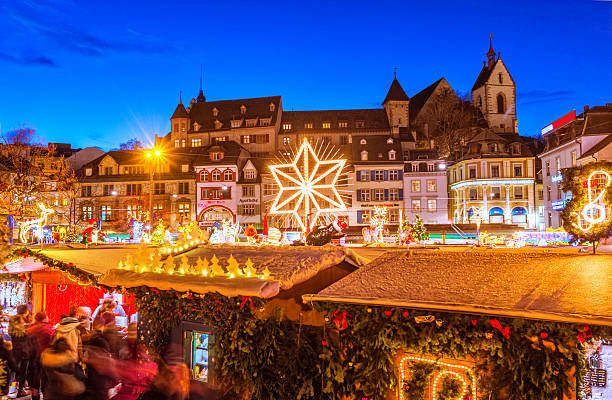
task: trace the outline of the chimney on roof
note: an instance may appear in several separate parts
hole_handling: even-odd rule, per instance
[[[585,105],[584,108],[584,113],[586,114],[589,110],[589,106],[587,105]]]

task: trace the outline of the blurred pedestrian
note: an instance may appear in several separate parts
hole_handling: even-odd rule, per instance
[[[52,341],[56,341],[61,338],[65,339],[69,346],[74,362],[78,362],[81,358],[82,345],[81,332],[79,329],[80,323],[76,318],[69,316],[62,319],[54,334]]]
[[[15,371],[15,380],[17,383],[18,392],[16,396],[21,397],[26,396],[25,385],[27,374],[28,363],[31,356],[31,350],[27,336],[27,327],[30,321],[30,313],[27,305],[23,304],[17,307],[17,314],[10,319],[8,332],[11,338],[13,350],[13,354],[17,367]]]
[[[41,354],[50,345],[54,330],[52,326],[49,324],[47,315],[43,312],[38,312],[35,315],[33,324],[27,329],[27,333],[31,348],[31,358],[30,356],[27,378],[31,391],[32,400],[40,400],[42,368],[40,361]]]
[[[3,340],[5,339],[0,334],[0,361],[3,361],[6,371],[5,379],[3,384],[1,388],[2,395],[8,395],[10,379],[9,378],[13,372],[17,371],[18,368],[12,353],[12,342]]]
[[[84,400],[107,400],[109,397],[108,393],[111,388],[115,387],[118,383],[116,366],[115,360],[111,357],[111,347],[109,342],[101,329],[92,332],[92,333],[84,343],[84,357],[87,367],[86,390],[82,398]],[[104,319],[105,315],[110,313],[104,313],[102,319]],[[115,317],[110,314],[111,317]]]
[[[43,395],[45,400],[74,400],[85,391],[85,385],[82,380],[84,377],[80,375],[71,345],[68,342],[65,337],[55,338],[53,343],[41,353],[41,363],[45,377],[45,384],[43,390]]]
[[[118,373],[121,381],[121,385],[117,394],[112,400],[135,400],[148,389],[158,372],[157,364],[147,355],[145,344],[137,339],[137,324],[133,323],[128,326],[127,337],[123,339],[121,348],[119,353],[121,359],[118,363]]]

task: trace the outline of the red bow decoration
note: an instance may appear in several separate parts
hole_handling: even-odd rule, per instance
[[[506,339],[509,339],[510,337],[509,333],[510,327],[505,327],[504,329],[498,319],[493,319],[489,321],[492,326],[500,331]]]
[[[592,334],[588,325],[579,325],[581,331],[578,333],[577,338],[579,342],[584,343],[586,339],[592,337]]]
[[[254,309],[253,301],[251,296],[244,296],[242,297],[241,298],[242,303],[241,301],[240,309],[242,310],[245,305],[248,302],[246,301],[250,302],[250,305],[251,309]]]
[[[335,312],[334,313],[334,317],[333,321],[338,329],[340,330],[344,330],[348,327],[348,323],[347,319],[348,313],[346,312],[341,312],[337,311]]]

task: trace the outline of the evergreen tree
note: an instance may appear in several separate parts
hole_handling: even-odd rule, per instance
[[[411,225],[408,218],[404,216],[398,227],[398,231],[396,237],[396,243],[401,245],[405,244],[409,244],[412,240],[411,231]]]
[[[416,216],[414,222],[412,225],[412,228],[411,233],[413,238],[417,241],[423,241],[428,240],[430,236],[424,224],[422,219],[417,215]]]

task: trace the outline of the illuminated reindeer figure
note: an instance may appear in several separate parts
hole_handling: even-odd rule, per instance
[[[387,221],[388,215],[388,211],[387,207],[381,206],[383,207],[375,206],[374,209],[374,214],[371,218],[370,223],[370,227],[363,228],[364,239],[368,242],[372,241],[376,245],[383,245],[384,241],[383,234],[384,226]]]
[[[48,215],[54,213],[54,209],[46,208],[43,203],[38,203],[38,206],[41,210],[41,214],[39,218],[23,222],[19,222],[20,232],[20,239],[23,243],[27,243],[27,233],[33,229],[38,228],[37,236],[38,236],[40,240],[43,236],[42,229],[47,223],[47,219]]]

